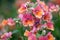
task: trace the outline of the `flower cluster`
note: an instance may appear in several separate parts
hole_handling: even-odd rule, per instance
[[[24,36],[28,37],[28,40],[55,40],[54,36],[50,33],[52,32],[47,32],[47,30],[50,31],[48,30],[54,31],[54,26],[52,20],[52,12],[57,12],[59,10],[59,6],[58,5],[54,5],[54,4],[50,2],[46,4],[45,3],[44,1],[37,0],[37,2],[36,3],[32,3],[28,2],[24,4],[21,4],[20,8],[18,10],[18,14],[17,19],[13,18],[15,19],[10,18],[6,20],[6,19],[2,21],[2,23],[0,25],[0,30],[2,30],[6,27],[4,26],[8,26],[12,27],[13,30],[13,27],[17,24],[15,23],[19,23],[23,25],[25,27],[30,29],[28,30],[27,28],[25,31]],[[11,35],[14,33],[10,32],[6,33],[6,32],[2,34],[1,37],[2,40],[6,40],[11,37]]]
[[[30,2],[27,2],[27,3],[21,5],[20,8],[18,9],[18,13],[19,15],[18,15],[18,18],[20,19],[22,24],[23,24],[25,27],[29,27],[29,30],[26,29],[26,31],[25,31],[24,36],[28,37],[28,40],[55,40],[55,38],[53,37],[53,35],[51,34],[51,32],[48,32],[47,34],[46,30],[51,30],[54,31],[54,26],[52,21],[52,12],[56,12],[60,9],[58,9],[59,7],[58,5],[55,5],[53,3],[50,2],[48,4],[45,4],[45,2],[44,1],[39,1],[39,0],[37,0],[37,2],[36,3],[30,3]],[[37,37],[38,31],[42,31],[45,30],[44,32],[39,35],[39,37]],[[44,35],[43,33],[45,33]],[[45,30],[45,29],[47,29]],[[45,32],[46,32],[46,33]]]

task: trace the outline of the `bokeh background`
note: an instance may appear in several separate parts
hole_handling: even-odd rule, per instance
[[[25,1],[27,0],[20,0],[21,3],[19,3],[19,0],[0,0],[0,24],[3,19],[11,18],[9,17],[15,18],[17,15],[17,10],[19,6],[19,4],[23,3],[21,2],[26,2],[30,0]],[[53,15],[53,19],[52,19],[54,23],[55,30],[53,32],[52,30],[52,34],[56,37],[56,40],[60,40],[60,10],[59,12],[55,13],[57,12],[52,13]],[[14,34],[11,39],[12,40],[17,40],[18,37],[19,36]],[[47,3],[49,0],[43,0]],[[37,0],[32,0],[30,1],[35,2]],[[54,0],[53,1],[55,4]],[[56,0],[58,1],[60,0]],[[23,34],[23,33],[22,32],[22,34]],[[19,37],[19,39],[20,39],[20,38]]]

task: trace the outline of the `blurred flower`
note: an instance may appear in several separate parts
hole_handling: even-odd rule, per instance
[[[47,40],[49,39],[44,36],[40,36],[38,40]]]
[[[50,13],[51,12],[55,12],[59,11],[59,6],[54,4],[50,2],[48,4]]]
[[[22,22],[24,26],[33,26],[34,22],[34,18],[31,14],[27,13],[23,15],[23,19]]]
[[[2,24],[0,24],[0,30],[4,29],[3,28]]]
[[[8,22],[7,20],[3,20],[2,23],[3,26],[6,26]]]
[[[51,0],[52,2],[58,5],[60,5],[60,0]]]
[[[10,26],[14,26],[15,24],[14,20],[11,18],[10,18],[6,21],[8,21],[8,25]]]
[[[7,38],[10,38],[12,34],[12,32],[7,32],[9,33],[4,33],[1,37],[2,40],[7,40]]]
[[[18,17],[19,19],[23,20],[23,14],[19,14]]]

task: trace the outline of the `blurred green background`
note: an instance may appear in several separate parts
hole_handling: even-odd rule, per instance
[[[14,18],[17,16],[17,10],[15,5],[14,5],[16,0],[0,0],[0,21],[3,17],[4,18],[6,19],[11,17]],[[56,40],[60,40],[60,14],[59,16],[60,12],[56,12],[58,13],[53,13],[53,19],[52,20],[54,21],[54,25],[55,29],[56,30],[52,31],[53,34],[56,38]],[[18,40],[13,38],[18,38],[14,36],[16,35],[14,34],[11,40]],[[48,2],[50,0],[45,0],[45,2]],[[37,0],[32,0],[34,2]],[[23,33],[22,32],[22,34],[23,34]]]

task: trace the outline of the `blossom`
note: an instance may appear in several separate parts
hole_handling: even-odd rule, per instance
[[[7,20],[3,20],[2,23],[3,26],[6,26],[8,22]]]
[[[14,26],[15,24],[14,20],[11,18],[10,18],[6,21],[8,21],[8,25],[10,26]]]
[[[7,40],[7,38],[10,38],[12,34],[12,32],[7,32],[9,33],[4,33],[1,37],[2,40]]]
[[[55,40],[55,39],[51,33],[50,31],[46,36],[48,39],[49,40]]]
[[[38,40],[55,40],[52,34],[50,33],[52,32],[48,32],[48,34],[44,36],[40,36]]]
[[[48,5],[46,5],[44,1],[40,1],[41,8],[44,9],[42,10],[48,12]]]
[[[54,30],[54,26],[52,22],[47,22],[46,24],[46,28],[53,31]]]
[[[28,39],[29,40],[37,40],[36,35],[33,34],[29,36]]]
[[[38,40],[48,40],[48,38],[44,36],[40,36]]]
[[[59,6],[54,4],[50,2],[48,4],[49,8],[49,11],[52,12],[57,12],[59,10]]]
[[[24,34],[24,36],[27,36],[28,38],[28,40],[37,40],[36,35],[34,34],[30,31],[26,30]]]
[[[28,37],[30,33],[27,29],[24,34],[24,36],[27,36]]]
[[[46,21],[51,21],[52,17],[52,14],[50,13],[46,13],[45,15],[44,13],[43,20]]]
[[[20,8],[19,7],[18,12],[19,14],[25,12],[26,10],[26,4],[22,4]]]
[[[35,17],[39,18],[43,17],[41,16],[45,14],[44,13],[41,7],[38,5],[33,11],[33,15],[34,13]]]
[[[22,22],[24,26],[33,26],[34,22],[34,18],[31,14],[27,13],[23,15],[23,19]]]

